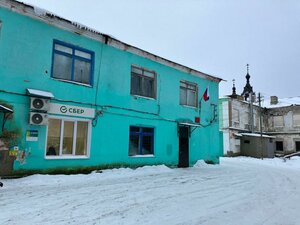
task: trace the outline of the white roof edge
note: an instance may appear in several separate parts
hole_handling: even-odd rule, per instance
[[[28,88],[27,91],[29,95],[42,97],[47,98],[54,98],[54,95],[50,92],[40,90],[34,89],[32,89]]]
[[[139,48],[125,43],[109,35],[100,32],[88,27],[75,22],[69,20],[59,16],[46,10],[44,10],[44,13],[35,12],[43,10],[39,8],[29,4],[14,0],[1,0],[0,5],[12,11],[17,12],[21,14],[26,15],[62,29],[82,35],[92,39],[106,44],[124,51],[128,51],[129,52],[146,58],[162,64],[176,69],[183,72],[208,80],[218,83],[224,80],[223,79],[215,76],[204,73],[172,61],[156,55],[152,53],[146,51]],[[34,9],[37,8],[37,10]]]
[[[203,127],[201,125],[192,123],[184,122],[179,122],[180,125],[192,126],[197,127]]]
[[[13,112],[13,110],[0,104],[0,108],[1,108],[7,111],[12,112]]]
[[[239,133],[239,135],[244,136],[260,137],[263,136],[261,137],[268,138],[277,138],[275,136],[263,135],[265,134],[261,135],[257,133]]]

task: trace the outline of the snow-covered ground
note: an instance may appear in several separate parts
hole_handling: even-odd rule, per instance
[[[0,224],[20,224],[25,225],[42,224],[98,224],[113,225],[117,224],[182,225],[202,224],[211,225],[300,225],[300,157],[295,157],[285,163],[279,159],[262,159],[240,158],[221,158],[221,165],[207,165],[200,161],[193,168],[179,169],[170,169],[164,166],[143,167],[135,170],[129,169],[120,169],[106,170],[101,173],[94,173],[87,175],[36,175],[20,179],[4,180],[4,187],[0,189]]]

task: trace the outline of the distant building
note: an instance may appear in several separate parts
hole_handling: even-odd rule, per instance
[[[232,94],[226,97],[219,99],[219,111],[220,115],[219,117],[220,127],[223,137],[223,154],[226,156],[233,156],[240,155],[241,151],[241,133],[245,134],[259,132],[259,120],[260,108],[255,104],[251,104],[250,100],[254,101],[255,97],[252,86],[250,84],[250,77],[249,72],[247,67],[246,81],[247,80],[246,84],[243,91],[242,95],[237,95],[236,90],[235,83],[233,83]]]
[[[241,95],[236,94],[235,84],[233,84],[233,90],[231,95],[219,99],[220,125],[220,129],[222,133],[223,141],[223,155],[230,156],[242,155],[258,157],[272,157],[276,154],[281,155],[292,153],[300,150],[300,97],[278,99],[275,95],[270,98],[262,102],[261,107],[258,106],[252,86],[250,84],[250,77],[248,68],[246,78],[247,82]],[[262,131],[262,135],[260,135],[260,115],[262,123],[261,125]]]
[[[300,150],[300,97],[296,97],[277,99],[279,98],[275,96],[271,96],[268,100],[264,102],[263,107],[264,107],[263,112],[264,120],[266,124],[264,132],[268,134],[276,137],[275,142],[275,153],[280,154],[286,154],[295,152]]]

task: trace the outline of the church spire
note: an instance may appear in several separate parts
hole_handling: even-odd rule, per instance
[[[247,69],[246,80],[246,84],[242,93],[241,96],[243,96],[246,101],[250,95],[251,94],[253,94],[253,89],[251,85],[250,84],[250,78],[251,76],[249,74],[249,64],[246,65]]]
[[[237,98],[236,90],[235,83],[235,79],[232,80],[233,84],[231,97],[233,98]]]

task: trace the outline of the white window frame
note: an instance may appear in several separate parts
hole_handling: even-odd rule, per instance
[[[45,159],[86,159],[90,158],[90,151],[91,141],[92,129],[91,120],[87,119],[75,118],[66,117],[54,116],[50,116],[47,118],[52,119],[56,119],[61,120],[60,141],[59,155],[55,156],[50,156],[46,154],[47,152],[48,132],[48,128],[49,126],[47,124],[46,131],[46,138],[44,155]],[[77,122],[88,122],[87,146],[87,154],[85,155],[75,155],[76,147],[77,127]],[[62,154],[63,133],[64,129],[64,122],[62,124],[62,121],[68,121],[74,122],[73,140],[73,144],[72,155]]]
[[[179,87],[179,104],[186,107],[197,108],[198,108],[198,84],[196,83],[184,80],[180,80]],[[188,105],[188,97],[187,95],[186,101],[187,103],[185,104],[181,102],[181,89],[182,89],[188,93],[187,91],[189,90],[195,92],[195,100],[194,105]],[[190,86],[192,86],[196,89],[194,89],[187,87],[182,86],[182,84],[185,85]]]
[[[157,73],[153,70],[152,70],[142,67],[135,65],[131,65],[130,78],[130,95],[148,99],[157,99]],[[133,89],[131,80],[133,76],[136,76],[142,79],[142,80],[146,79],[150,79],[153,80],[153,91],[152,96],[147,96],[142,93],[133,93]],[[140,70],[141,73],[137,73],[132,71],[135,69]],[[144,73],[149,73],[153,75],[153,77],[147,75]],[[144,82],[143,80],[142,82]],[[142,90],[142,87],[141,88]],[[143,93],[143,90],[142,91]]]

